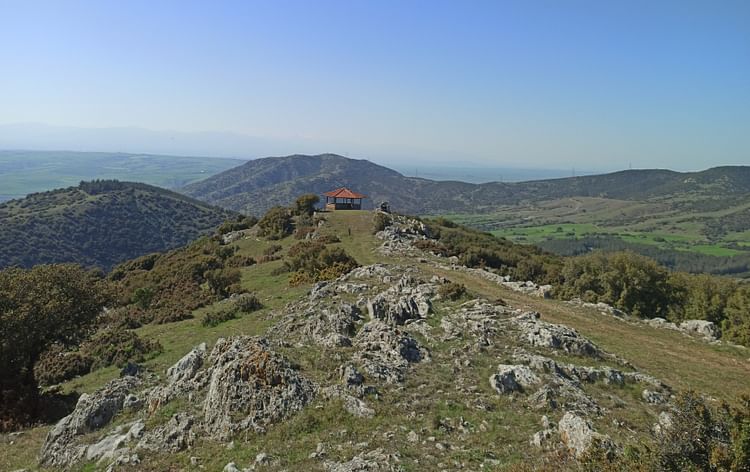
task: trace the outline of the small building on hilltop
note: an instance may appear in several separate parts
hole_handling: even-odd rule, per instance
[[[345,187],[343,187],[332,191],[324,193],[325,199],[325,210],[362,210],[362,200],[368,196],[353,191]]]

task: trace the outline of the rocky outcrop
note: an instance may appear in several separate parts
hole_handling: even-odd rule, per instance
[[[192,415],[184,413],[177,413],[171,417],[169,421],[164,425],[158,427],[146,434],[136,447],[139,449],[145,449],[153,451],[172,452],[177,452],[188,449],[193,445],[197,433],[194,431],[195,419]]]
[[[430,358],[427,350],[421,347],[418,342],[407,333],[379,320],[374,320],[365,324],[354,339],[354,346],[358,349],[353,358],[369,376],[383,381],[387,383],[395,383],[402,382],[405,374],[410,364],[418,363]]]
[[[218,340],[209,357],[211,373],[203,408],[204,414],[203,428],[210,435],[218,439],[226,439],[238,431],[251,430],[262,432],[270,425],[280,421],[299,411],[315,397],[315,385],[301,375],[282,357],[269,349],[267,342],[263,339],[241,336]]]
[[[346,462],[334,462],[326,461],[323,468],[328,472],[396,472],[402,470],[398,465],[399,459],[397,455],[389,454],[385,453],[381,448],[375,450],[361,453]]]
[[[703,337],[709,340],[716,340],[720,336],[720,332],[716,325],[713,322],[704,320],[687,320],[678,325],[681,330],[690,334],[695,334]]]
[[[498,372],[490,376],[489,380],[491,387],[499,393],[503,394],[512,392],[523,391],[528,388],[541,382],[541,379],[530,370],[527,366],[519,365],[508,365],[502,364],[497,366]]]
[[[580,458],[592,448],[599,448],[609,455],[614,454],[615,447],[609,436],[595,432],[590,423],[583,418],[568,411],[558,423],[558,430],[563,443],[576,458]]]
[[[522,339],[532,346],[543,347],[553,349],[559,349],[572,354],[597,358],[602,356],[602,353],[598,347],[590,341],[579,334],[574,329],[561,325],[544,322],[539,319],[539,313],[531,312],[514,318],[515,324],[520,328]]]
[[[58,422],[48,433],[40,454],[40,464],[48,466],[66,467],[80,460],[85,454],[87,447],[78,443],[79,437],[98,430],[110,423],[116,414],[123,409],[123,405],[126,397],[140,382],[137,377],[126,376],[111,381],[104,387],[92,394],[82,394],[77,403],[73,412]]]

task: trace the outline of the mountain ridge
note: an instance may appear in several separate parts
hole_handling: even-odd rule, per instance
[[[275,205],[286,205],[301,193],[309,192],[318,194],[343,186],[348,186],[371,197],[365,204],[366,209],[386,199],[399,211],[411,214],[429,214],[491,211],[496,205],[578,196],[593,196],[629,200],[659,197],[690,192],[705,196],[718,196],[717,189],[726,194],[750,194],[750,166],[721,166],[697,172],[680,172],[663,169],[648,169],[626,170],[603,174],[509,183],[497,182],[475,184],[458,181],[437,181],[415,177],[407,177],[396,171],[363,159],[353,159],[330,153],[317,155],[293,155],[256,159],[181,188],[188,195],[232,210],[258,214]]]

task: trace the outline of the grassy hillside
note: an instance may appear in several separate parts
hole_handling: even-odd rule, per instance
[[[108,269],[119,262],[151,252],[162,251],[180,246],[210,231],[230,216],[230,212],[207,205],[170,191],[144,184],[112,181],[82,183],[76,187],[32,194],[25,198],[6,202],[0,205],[0,267],[17,266],[28,267],[41,263],[71,262]]]
[[[99,179],[114,179],[141,182],[167,188],[177,188],[241,164],[243,160],[220,158],[191,157],[137,154],[93,152],[53,151],[0,151],[0,201],[22,197],[30,193],[40,192],[75,185],[81,181]]]
[[[539,311],[543,320],[573,327],[604,350],[630,362],[630,368],[655,376],[677,390],[696,389],[715,399],[736,402],[748,387],[745,380],[750,374],[746,349],[709,344],[676,332],[623,321],[595,310],[514,292],[473,273],[445,268],[444,259],[420,252],[412,257],[381,254],[376,248],[382,243],[372,235],[372,213],[366,211],[329,213],[319,230],[335,241],[330,246],[343,248],[363,265],[377,262],[413,268],[413,276],[426,281],[437,275],[465,285],[470,291],[462,301],[436,301],[428,321],[402,327],[429,348],[431,361],[412,365],[403,384],[378,386],[378,393],[363,397],[375,413],[372,418],[359,418],[343,410],[340,400],[321,395],[299,413],[259,434],[251,433],[236,436],[232,447],[200,436],[190,449],[169,453],[142,452],[138,470],[174,470],[191,468],[191,457],[196,457],[206,470],[220,470],[232,460],[242,467],[251,464],[262,451],[274,458],[267,470],[322,470],[321,460],[345,461],[361,451],[379,448],[399,455],[404,470],[434,470],[454,463],[467,470],[529,470],[544,466],[547,455],[529,444],[529,436],[539,429],[539,417],[545,413],[555,422],[563,412],[553,409],[536,410],[529,407],[522,394],[496,395],[486,382],[498,362],[508,362],[514,350],[525,345],[501,329],[488,345],[477,345],[468,330],[456,339],[440,334],[458,319],[452,317],[473,298],[486,298],[511,309]],[[142,364],[160,375],[195,345],[205,341],[211,346],[218,338],[233,335],[266,335],[295,309],[288,303],[307,300],[310,284],[290,286],[290,272],[279,271],[297,240],[290,236],[278,241],[267,241],[250,233],[229,245],[235,254],[261,260],[272,245],[281,258],[240,268],[242,286],[256,294],[263,304],[263,309],[211,327],[200,323],[205,315],[221,309],[222,302],[195,310],[193,318],[167,324],[149,324],[135,330],[143,339],[159,340],[164,350]],[[606,408],[606,413],[591,418],[597,429],[620,442],[652,444],[651,427],[662,407],[644,403],[639,388],[633,385],[616,386],[594,383],[584,385],[585,392]],[[304,375],[322,384],[338,382],[337,366],[354,352],[352,347],[318,347],[290,337],[282,349]],[[12,470],[22,467],[35,471],[36,457],[49,426],[31,428],[11,441],[0,439],[0,470]],[[119,374],[115,367],[99,370],[62,385],[63,391],[91,392]],[[176,412],[199,407],[184,399],[175,399],[148,415],[147,429],[166,422]],[[545,352],[559,362],[571,362],[594,366],[612,364],[571,354]],[[131,412],[118,414],[112,427],[134,420]],[[578,470],[576,462],[553,463],[554,470]],[[331,303],[355,302],[356,296],[338,295]],[[321,442],[326,452],[320,458],[313,454]],[[80,470],[99,470],[95,464],[82,464]],[[410,432],[416,432],[418,440],[411,439]],[[468,354],[470,361],[457,362]]]

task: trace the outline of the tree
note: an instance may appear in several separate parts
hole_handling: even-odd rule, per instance
[[[0,271],[0,362],[0,430],[7,429],[33,420],[36,414],[38,399],[38,390],[34,372],[34,366],[44,351],[54,344],[69,346],[78,344],[92,332],[96,318],[111,299],[111,294],[101,274],[84,270],[78,266],[70,264],[39,265],[31,269],[12,268]]]
[[[750,345],[750,286],[743,286],[735,291],[735,293],[729,298],[725,312],[726,317],[723,321],[722,328],[724,338],[746,346]]]
[[[315,206],[320,200],[319,196],[315,194],[305,194],[298,197],[295,202],[295,213],[298,215],[312,215],[315,210]]]

